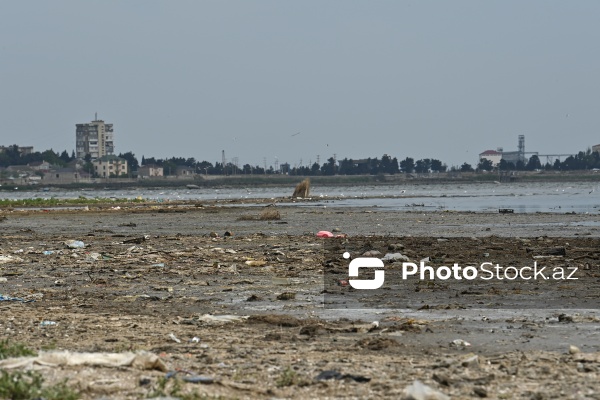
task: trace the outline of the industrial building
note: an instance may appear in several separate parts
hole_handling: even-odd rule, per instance
[[[479,161],[486,159],[492,161],[493,167],[498,166],[501,160],[504,160],[515,165],[519,162],[527,164],[529,158],[528,155],[537,155],[542,164],[547,163],[551,164],[556,160],[561,160],[561,158],[565,158],[570,156],[573,154],[545,154],[541,155],[537,152],[525,152],[525,135],[518,135],[518,149],[515,151],[504,151],[503,148],[498,148],[496,151],[492,150],[487,150],[479,154]],[[597,146],[600,151],[600,145],[598,145],[593,147],[595,150]]]

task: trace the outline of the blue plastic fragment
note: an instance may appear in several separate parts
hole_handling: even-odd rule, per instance
[[[0,301],[15,301],[25,303],[33,302],[36,300],[34,299],[27,300],[20,298],[18,298],[6,296],[0,294]]]

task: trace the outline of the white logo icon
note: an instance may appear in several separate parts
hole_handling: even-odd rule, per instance
[[[349,265],[349,277],[359,277],[359,268],[379,268],[374,271],[375,275],[374,279],[367,280],[355,279],[349,279],[349,283],[353,288],[358,289],[374,290],[383,286],[384,282],[384,264],[381,259],[372,257],[360,257],[351,261]],[[350,254],[346,252],[342,255],[346,259],[350,258]]]

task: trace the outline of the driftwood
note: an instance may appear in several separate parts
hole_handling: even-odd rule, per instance
[[[309,197],[310,189],[310,180],[311,179],[307,178],[301,182],[297,185],[292,196],[294,198],[300,197],[305,198]]]

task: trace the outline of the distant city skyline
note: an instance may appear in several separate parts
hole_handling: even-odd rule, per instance
[[[115,124],[115,154],[131,151],[138,157],[168,158],[178,156],[220,163],[222,150],[241,164],[262,165],[265,157],[268,163],[313,164],[319,154],[321,164],[335,153],[338,159],[391,156],[440,159],[450,166],[477,162],[479,152],[490,149],[516,150],[517,135],[527,136],[527,150],[542,154],[575,153],[599,143],[600,116],[596,110],[600,97],[600,54],[593,51],[600,39],[599,2],[495,1],[411,2],[405,1],[347,2],[339,0],[324,2],[232,1],[228,2],[139,0],[90,2],[33,0],[29,2],[5,2],[0,9],[0,75],[3,79],[0,109],[2,143],[71,152],[75,150],[74,125],[97,117]]]

